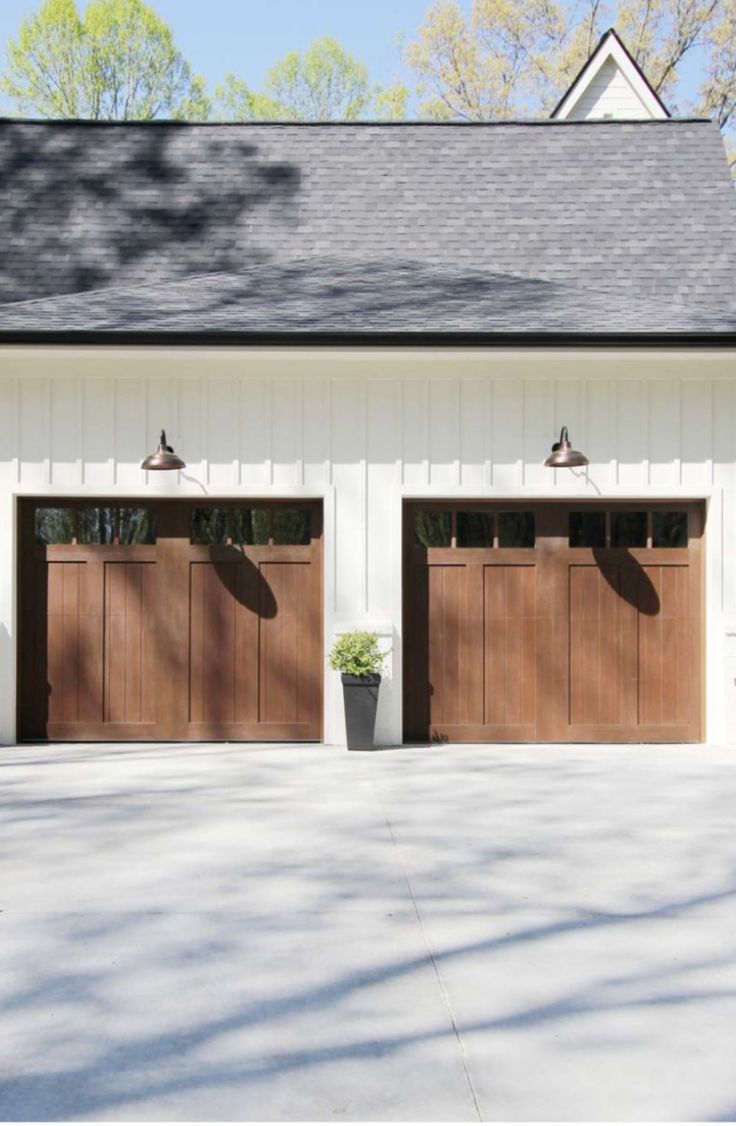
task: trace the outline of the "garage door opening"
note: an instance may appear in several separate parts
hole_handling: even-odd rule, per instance
[[[27,740],[318,740],[322,738],[322,509],[321,501],[216,500],[212,501],[56,500],[40,498],[21,502],[19,546],[19,738]]]
[[[433,502],[406,503],[404,517],[404,734],[405,741],[521,742],[700,742],[703,734],[703,504],[668,502],[498,504]]]

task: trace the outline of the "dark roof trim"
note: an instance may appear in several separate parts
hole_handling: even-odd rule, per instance
[[[412,332],[360,333],[246,333],[228,332],[206,333],[199,332],[71,331],[62,332],[46,331],[0,331],[0,347],[10,345],[55,346],[94,346],[115,347],[136,346],[159,347],[243,347],[315,348],[324,347],[358,348],[375,347],[459,347],[505,348],[534,347],[655,347],[736,348],[736,332],[720,333],[599,334],[551,333],[434,333]]]
[[[573,91],[587,69],[601,50],[608,39],[612,37],[616,40],[663,111],[669,120],[672,116],[667,107],[652,86],[651,83],[614,28],[609,28],[601,37],[593,52],[581,68],[573,81],[564,93],[550,114],[550,119],[554,120],[563,103]],[[616,119],[606,119],[607,121]]]
[[[219,128],[246,129],[252,127],[313,129],[318,128],[344,129],[378,127],[390,129],[429,128],[445,128],[491,129],[521,127],[598,127],[602,119],[571,120],[553,118],[551,114],[549,119],[510,119],[486,121],[455,120],[437,121],[424,119],[395,121],[376,120],[346,121],[287,121],[269,120],[247,121],[211,121],[204,122],[157,119],[145,121],[128,121],[81,119],[45,119],[0,117],[0,125],[18,125],[60,128],[131,129],[135,128],[150,129],[172,128],[177,129],[200,129]],[[679,123],[710,123],[711,119],[703,116],[679,116],[674,118],[662,103],[668,119],[606,118],[603,123],[607,126],[623,125],[652,126],[667,124],[667,120]],[[554,113],[573,87],[571,86],[556,107]]]

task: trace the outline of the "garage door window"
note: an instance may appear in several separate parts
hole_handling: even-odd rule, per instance
[[[642,510],[624,510],[616,509],[611,511],[590,510],[574,511],[569,512],[569,547],[658,549],[687,548],[689,541],[688,511]]]
[[[604,512],[572,511],[569,515],[569,546],[590,548],[605,547],[606,537],[606,517]]]
[[[447,511],[418,511],[415,513],[414,526],[415,540],[418,545],[429,548],[434,547],[451,547],[451,513]]]
[[[75,536],[75,527],[74,510],[69,508],[48,508],[36,508],[35,519],[36,539],[38,543],[51,545],[58,544],[73,544]]]
[[[155,513],[149,509],[84,506],[79,508],[67,507],[60,508],[38,507],[35,513],[36,539],[38,543],[50,545],[76,544],[83,545],[125,545],[152,544],[156,543],[156,526]]]
[[[420,510],[414,513],[414,540],[417,545],[427,548],[487,548],[533,548],[535,544],[535,517],[532,511],[477,511],[461,509],[455,511]]]
[[[656,548],[686,548],[688,544],[688,512],[677,511],[675,512],[653,512],[652,517],[652,546]]]
[[[457,512],[457,547],[492,547],[494,536],[494,519],[492,513],[476,512]]]
[[[308,545],[312,538],[310,510],[297,508],[237,508],[204,507],[192,509],[189,541],[193,544],[208,545],[220,544],[249,545]]]
[[[645,548],[647,544],[647,513],[642,511],[616,511],[611,514],[611,546],[621,548]]]
[[[498,546],[502,548],[533,548],[535,544],[535,527],[534,514],[530,512],[499,512],[498,517]]]

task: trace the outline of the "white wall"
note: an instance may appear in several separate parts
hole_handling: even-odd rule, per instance
[[[651,118],[652,115],[614,60],[610,57],[601,67],[572,109],[566,116],[570,120],[582,120],[606,118],[633,120]]]
[[[381,695],[379,738],[386,743],[400,741],[401,505],[404,496],[684,496],[708,498],[708,739],[736,741],[736,366],[734,352],[418,350],[66,349],[0,348],[0,590],[0,740],[13,740],[15,723],[15,497],[24,494],[245,495],[324,496],[326,647],[336,632],[358,625],[379,630],[393,648],[392,668]],[[587,475],[547,470],[541,465],[562,423],[592,461]],[[140,458],[154,448],[161,425],[188,464],[186,477],[146,475],[139,469]],[[327,674],[326,740],[342,738],[342,712],[335,675]]]

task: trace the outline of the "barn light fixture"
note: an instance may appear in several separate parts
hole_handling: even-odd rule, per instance
[[[186,463],[178,456],[174,452],[173,448],[167,444],[165,431],[161,430],[158,450],[153,454],[148,456],[141,464],[141,468],[145,470],[180,470],[186,468]]]
[[[571,448],[567,427],[563,426],[561,430],[559,441],[553,444],[551,453],[545,461],[545,466],[555,468],[569,468],[589,465],[588,458],[582,453]]]

